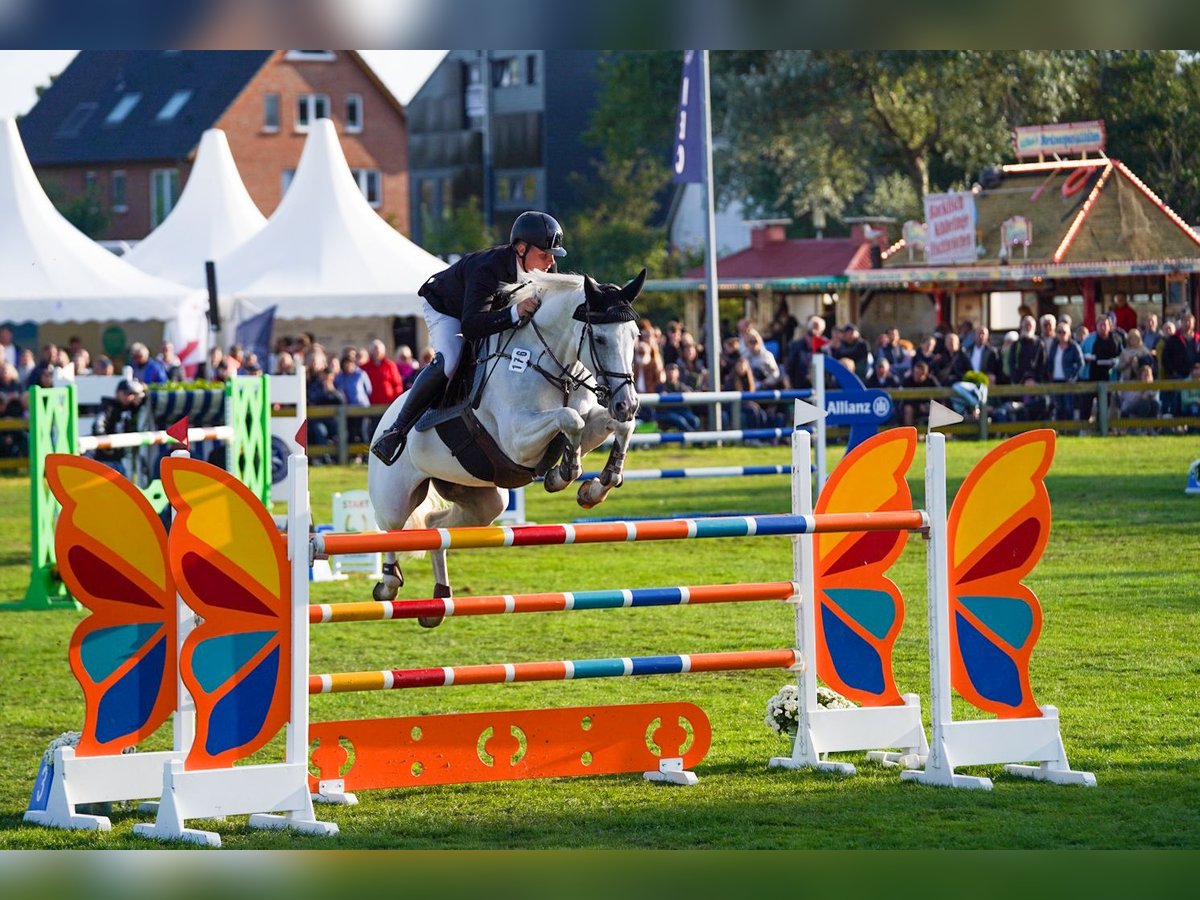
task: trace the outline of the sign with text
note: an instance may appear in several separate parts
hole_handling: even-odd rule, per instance
[[[976,239],[976,210],[974,194],[970,191],[927,195],[924,200],[925,219],[927,227],[926,247],[927,263],[931,265],[960,264],[977,262]]]
[[[1032,126],[1019,126],[1014,129],[1014,150],[1018,160],[1032,158],[1042,159],[1046,156],[1067,156],[1088,153],[1098,153],[1104,150],[1106,135],[1104,123],[1101,119],[1082,122]]]

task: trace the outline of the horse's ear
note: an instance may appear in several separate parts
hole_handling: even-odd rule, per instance
[[[582,277],[584,278],[585,297],[590,305],[594,303],[600,295],[600,288],[598,284],[592,276],[586,274]]]
[[[647,275],[647,271],[644,267],[638,275],[622,288],[622,294],[626,302],[631,304],[639,295],[645,282]]]

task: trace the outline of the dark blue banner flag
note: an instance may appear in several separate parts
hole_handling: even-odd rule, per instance
[[[271,307],[262,312],[239,322],[235,331],[235,342],[241,345],[248,356],[251,351],[257,354],[259,363],[265,373],[268,369],[276,305]]]
[[[674,150],[672,159],[673,181],[677,183],[704,182],[703,142],[701,132],[701,51],[687,50],[684,55],[682,81],[675,136]]]

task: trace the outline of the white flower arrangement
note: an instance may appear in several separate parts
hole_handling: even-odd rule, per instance
[[[767,703],[765,723],[779,735],[795,736],[799,721],[799,694],[797,684],[785,684]],[[855,708],[855,704],[837,692],[820,684],[817,688],[817,702],[820,707],[832,709],[842,709]]]
[[[55,750],[60,747],[77,747],[83,733],[76,731],[67,731],[52,740],[43,754],[43,760],[48,766],[53,766]],[[136,752],[136,746],[131,745],[122,749],[121,754],[127,754]]]
[[[63,733],[51,741],[43,755],[43,762],[52,766],[54,761],[54,753],[57,748],[62,747],[73,747],[77,746],[82,736],[81,732],[72,731],[68,731]]]

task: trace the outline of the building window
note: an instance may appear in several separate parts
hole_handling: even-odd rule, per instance
[[[77,105],[63,121],[55,133],[56,138],[72,138],[78,136],[82,128],[98,108],[98,104],[94,102],[85,102]]]
[[[141,93],[125,93],[109,113],[105,120],[105,125],[116,125],[122,123],[141,100]]]
[[[110,180],[111,184],[112,206],[113,213],[125,213],[128,209],[126,198],[126,172],[123,170],[116,170],[111,173]]]
[[[450,178],[443,178],[441,182],[441,217],[448,220],[453,210],[453,180]]]
[[[326,62],[334,61],[337,55],[331,50],[289,50],[284,58],[289,61]]]
[[[262,131],[268,133],[278,132],[280,125],[280,95],[276,93],[265,93],[263,97],[263,114]]]
[[[537,56],[533,54],[526,55],[526,84],[534,86],[537,82]]]
[[[281,172],[281,197],[286,194],[295,176],[295,169],[286,168]]]
[[[84,186],[85,192],[90,192],[95,188],[97,180],[97,176],[95,171],[89,171],[91,170],[85,172],[84,179]]]
[[[165,220],[177,202],[179,194],[179,173],[177,169],[157,169],[151,171],[151,228],[156,227]]]
[[[349,94],[346,98],[345,123],[345,130],[349,133],[360,133],[363,129],[363,106],[361,94]]]
[[[492,86],[496,88],[515,86],[521,84],[521,59],[516,57],[492,61]]]
[[[307,132],[311,123],[321,118],[328,118],[330,113],[330,105],[329,96],[324,94],[300,94],[297,99],[297,112],[295,126],[295,132]]]
[[[421,179],[419,187],[420,207],[421,219],[423,221],[432,216],[434,203],[434,193],[435,187],[434,180],[430,179]]]
[[[360,190],[370,205],[374,208],[380,208],[382,201],[382,194],[381,171],[377,169],[353,169],[352,171]]]
[[[507,201],[511,199],[512,193],[512,180],[506,176],[496,176],[495,186],[496,196],[498,201]]]
[[[173,94],[158,112],[156,116],[156,121],[162,122],[169,121],[174,118],[192,96],[192,91],[189,89],[175,91]]]

